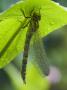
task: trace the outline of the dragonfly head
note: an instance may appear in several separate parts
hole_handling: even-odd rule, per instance
[[[34,12],[32,17],[34,21],[38,22],[39,21],[41,20],[41,15],[36,13],[37,12]]]

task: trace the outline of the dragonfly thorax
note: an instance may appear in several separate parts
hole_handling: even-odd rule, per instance
[[[38,16],[38,14],[34,12],[32,16],[33,21],[37,22],[41,20],[41,15],[39,14]]]

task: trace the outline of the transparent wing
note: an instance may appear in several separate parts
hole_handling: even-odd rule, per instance
[[[23,30],[26,26],[26,20],[23,20],[25,21],[21,24],[23,25],[20,25],[20,26],[12,36],[8,41],[1,51],[0,52],[0,58],[1,58],[3,54],[4,54],[11,44],[16,37],[19,33],[21,31],[21,27]],[[28,22],[27,23],[28,25]]]
[[[28,28],[24,28],[26,25],[28,21],[24,20],[23,21],[22,23],[21,23],[16,20],[12,19],[6,19],[6,20],[1,22],[0,25],[0,68],[2,68],[15,58],[21,51],[22,53],[22,51],[24,47],[25,37],[27,29]],[[10,22],[11,20],[11,24]]]
[[[49,67],[48,60],[44,47],[42,39],[41,40],[40,35],[38,31],[36,32],[35,33],[33,39],[33,43],[31,49],[32,50],[30,50],[32,55],[31,55],[33,60],[32,61],[35,65],[36,66],[37,66],[42,73],[44,75],[48,75],[49,73]]]

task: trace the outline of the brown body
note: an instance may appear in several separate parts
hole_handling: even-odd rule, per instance
[[[24,82],[26,83],[25,80],[26,70],[26,66],[28,57],[28,53],[31,39],[33,35],[37,30],[39,26],[39,21],[41,17],[39,14],[39,16],[35,13],[33,13],[30,20],[29,25],[28,31],[27,31],[25,43],[23,56],[22,69],[22,77]]]

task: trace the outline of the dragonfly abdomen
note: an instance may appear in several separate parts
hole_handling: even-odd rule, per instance
[[[29,29],[27,32],[25,44],[24,49],[23,57],[22,70],[22,77],[24,82],[27,83],[25,82],[26,72],[26,68],[28,56],[29,46],[30,48],[30,42],[34,32],[33,33],[31,29],[31,32]]]

